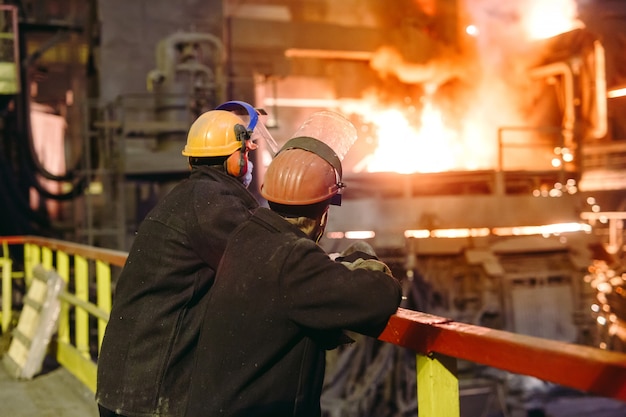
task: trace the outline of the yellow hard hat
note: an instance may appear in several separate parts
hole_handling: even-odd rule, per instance
[[[211,110],[200,115],[190,127],[187,137],[187,141],[181,155],[192,157],[206,157],[229,156],[242,147],[242,138],[238,138],[236,126],[240,125],[245,132],[245,125],[241,118],[229,111],[223,110]]]

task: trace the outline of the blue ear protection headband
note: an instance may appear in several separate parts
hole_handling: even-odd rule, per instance
[[[234,125],[235,133],[237,140],[241,141],[241,148],[238,157],[234,154],[225,161],[224,165],[227,172],[236,177],[240,177],[246,174],[248,166],[247,152],[248,140],[250,140],[253,132],[258,122],[258,113],[254,107],[247,103],[242,101],[228,101],[216,107],[216,110],[221,110],[230,111],[237,114],[243,110],[249,115],[249,122],[247,128],[240,124]]]
[[[254,107],[248,103],[241,101],[228,101],[216,107],[216,110],[224,110],[233,112],[237,115],[237,111],[245,110],[250,118],[248,125],[246,129],[249,131],[254,131],[258,122],[258,113]]]

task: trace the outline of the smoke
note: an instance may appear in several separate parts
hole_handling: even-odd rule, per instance
[[[498,132],[500,128],[525,126],[530,124],[533,100],[527,71],[542,52],[537,50],[535,41],[580,27],[575,0],[460,0],[457,12],[458,28],[468,28],[462,33],[457,33],[456,42],[444,41],[446,36],[416,37],[429,45],[416,44],[388,45],[380,48],[371,55],[370,66],[383,81],[392,78],[405,84],[420,87],[413,90],[405,89],[405,94],[393,109],[382,97],[386,94],[382,89],[377,99],[371,90],[362,98],[371,104],[344,111],[358,114],[377,127],[378,148],[369,158],[367,169],[376,171],[421,172],[462,169],[491,169],[498,165]],[[423,48],[421,62],[413,61],[404,54],[411,48]],[[411,159],[404,162],[397,157],[397,149],[411,150]],[[518,161],[528,168],[538,161],[529,152],[528,161]],[[432,1],[416,1],[414,5],[431,5]],[[418,97],[411,96],[411,91],[422,91]]]
[[[390,46],[383,46],[374,53],[370,61],[370,67],[379,73],[383,78],[392,75],[396,77],[401,81],[408,84],[421,84],[425,85],[427,90],[434,90],[439,86],[447,82],[456,78],[463,78],[467,73],[470,63],[466,60],[464,56],[455,52],[449,47],[446,52],[440,50],[438,55],[423,63],[416,63],[405,60],[401,53],[395,48]]]
[[[543,39],[557,35],[584,26],[578,18],[576,0],[523,0],[511,1],[489,0],[463,0],[463,6],[467,19],[466,25],[473,25],[476,29],[476,51],[483,68],[487,69],[492,68],[498,69],[512,61],[516,62],[522,57],[532,53],[534,40]]]

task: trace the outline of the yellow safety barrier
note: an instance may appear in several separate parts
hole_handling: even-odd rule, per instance
[[[127,253],[45,238],[24,236],[26,237],[0,237],[4,244],[23,245],[24,255],[24,270],[22,274],[28,286],[32,279],[33,268],[39,264],[48,270],[55,270],[65,282],[65,288],[60,297],[62,301],[56,344],[57,361],[94,392],[96,388],[97,358],[111,307],[111,287],[112,267],[120,270],[126,259]],[[7,311],[12,311],[11,293],[4,290],[8,285],[3,268],[3,293],[2,311],[4,320]]]
[[[410,349],[416,352],[418,417],[460,417],[459,386],[456,367],[457,359],[468,361],[519,374],[533,376],[540,379],[583,391],[626,401],[626,354],[506,332],[457,322],[445,318],[400,308],[390,320],[379,340]],[[122,268],[128,253],[35,237],[0,237],[3,242],[24,245],[25,258],[24,271],[27,282],[32,278],[33,266],[40,264],[49,269],[55,269],[66,283],[66,291],[61,294],[62,303],[57,342],[57,360],[95,393],[96,385],[96,366],[98,354],[111,306],[111,286],[112,268]]]
[[[12,300],[13,286],[13,279],[20,279],[24,277],[24,273],[20,271],[13,271],[13,261],[11,258],[9,250],[9,240],[2,240],[2,252],[0,258],[0,265],[2,281],[2,296],[1,300],[2,304],[2,310],[0,310],[1,326],[3,335],[9,328],[13,317],[13,304]]]

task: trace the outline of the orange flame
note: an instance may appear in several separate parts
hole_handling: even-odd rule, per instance
[[[421,129],[411,126],[405,116],[398,110],[392,109],[386,110],[374,116],[372,122],[377,126],[379,143],[366,169],[371,172],[392,171],[401,173],[424,172],[438,172],[452,169],[456,166],[454,152],[456,133],[445,126],[440,112],[433,108],[432,103],[426,103],[421,115]]]
[[[585,26],[577,17],[577,8],[575,0],[552,0],[548,1],[542,0],[533,0],[529,6],[524,15],[522,23],[529,39],[542,39],[547,38]]]
[[[401,54],[389,47],[377,51],[370,65],[384,77],[392,74],[407,84],[421,84],[427,89],[418,123],[411,124],[406,116],[414,116],[415,108],[402,111],[395,109],[377,109],[381,106],[369,103],[347,112],[359,114],[376,128],[377,148],[362,164],[365,170],[372,172],[383,171],[405,173],[459,170],[492,169],[497,166],[498,128],[505,126],[522,126],[528,123],[518,104],[524,102],[523,77],[513,77],[512,72],[524,67],[510,56],[525,49],[524,42],[517,35],[525,36],[528,41],[552,36],[572,30],[582,25],[577,19],[576,0],[529,0],[509,3],[494,0],[489,14],[473,0],[466,0],[466,5],[480,22],[480,50],[473,63],[468,63],[463,56],[434,57],[426,63],[405,62]],[[430,98],[447,79],[464,79],[469,84],[473,83],[474,96],[462,115],[456,114],[454,129],[446,125],[442,112],[448,109],[436,108]],[[483,74],[474,76],[470,69],[474,65],[482,70]],[[530,158],[523,165],[542,163]],[[369,101],[376,102],[376,98],[369,97]],[[511,32],[511,26],[518,29]]]
[[[446,125],[442,110],[435,107],[428,95],[422,98],[423,106],[419,115],[414,106],[408,106],[404,111],[397,108],[378,108],[373,98],[359,102],[354,102],[341,110],[347,114],[357,114],[367,123],[372,124],[377,144],[376,149],[355,167],[354,171],[412,173],[429,173],[456,170],[492,169],[495,164],[496,141],[494,134],[496,129],[485,126],[489,121],[480,120],[472,114],[465,115],[466,123],[461,123],[462,129],[454,128]],[[418,124],[410,122],[418,115]]]

